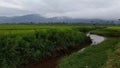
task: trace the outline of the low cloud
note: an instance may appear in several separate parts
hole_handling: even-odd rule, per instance
[[[75,18],[91,18],[108,19],[116,19],[120,18],[120,0],[0,0],[0,15],[5,16],[23,15],[28,14],[38,14],[48,17],[65,16]]]

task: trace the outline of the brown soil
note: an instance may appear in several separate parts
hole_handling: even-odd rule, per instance
[[[91,42],[90,41],[88,42],[83,44],[76,47],[72,50],[65,50],[63,51],[67,53],[65,53],[61,54],[55,57],[53,57],[49,59],[44,59],[44,60],[37,63],[25,65],[27,66],[24,68],[57,68],[58,61],[63,57],[64,57],[71,54],[72,53],[77,51],[89,45]]]
[[[60,58],[61,57],[57,57],[44,61],[34,64],[31,64],[26,67],[27,68],[56,68],[58,61]]]

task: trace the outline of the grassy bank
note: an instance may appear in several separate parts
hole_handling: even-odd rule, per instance
[[[115,37],[113,38],[108,38],[107,40],[100,44],[96,46],[88,46],[85,51],[81,52],[74,53],[71,55],[61,59],[61,61],[59,63],[58,68],[120,68],[120,40],[119,42],[120,38],[119,40],[120,34],[120,27],[112,26],[107,26],[109,27],[101,28],[100,28],[93,30],[90,31],[91,33],[100,35],[108,37]]]
[[[119,42],[120,42],[118,39],[114,38],[110,38],[108,39],[102,43],[96,46],[90,46],[85,49],[85,51],[81,52],[73,53],[73,54],[62,59],[59,63],[60,63],[58,67],[59,68],[105,68],[106,63],[114,53],[115,49],[116,51],[116,46],[118,43]]]
[[[120,27],[112,26],[108,26],[108,27],[101,29],[99,29],[91,31],[91,33],[96,34],[103,35],[101,36],[114,37],[120,37]]]
[[[115,50],[111,56],[112,57],[109,57],[108,61],[107,61],[105,66],[103,67],[106,68],[120,68],[120,42],[119,42],[116,47]]]

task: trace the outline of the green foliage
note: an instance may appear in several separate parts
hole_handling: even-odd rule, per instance
[[[0,39],[0,68],[23,68],[25,64],[37,62],[43,59],[44,58],[53,56],[57,53],[58,54],[62,51],[66,49],[72,49],[77,45],[75,44],[80,44],[85,43],[85,42],[90,40],[85,34],[75,30],[69,28],[55,29],[51,28],[53,29],[43,29],[39,30],[41,29],[31,30],[6,30],[7,34],[3,33],[3,35],[1,30]],[[5,33],[5,30],[3,30],[4,31]],[[8,31],[10,32],[7,32]],[[15,32],[16,31],[18,32]]]

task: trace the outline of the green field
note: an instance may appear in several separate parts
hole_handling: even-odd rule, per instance
[[[102,43],[97,46],[88,46],[85,51],[81,52],[75,52],[69,56],[64,57],[60,60],[59,61],[58,68],[101,68],[120,68],[120,62],[117,60],[120,60],[119,55],[120,57],[120,45],[119,47],[120,39],[120,27],[118,26],[78,26],[58,25],[54,26],[42,25],[0,25],[0,68],[24,68],[25,65],[32,63],[36,63],[46,58],[48,58],[63,54],[65,51],[74,50],[78,45],[78,43],[80,47],[82,44],[90,42],[90,38],[86,36],[86,33],[89,32],[100,35],[106,36],[108,39]]]
[[[65,25],[61,26],[57,25],[58,26],[54,26],[50,25],[52,26],[42,25],[43,26],[39,25],[0,25],[0,34],[3,34],[1,35],[6,34],[20,34],[32,32],[33,33],[35,31],[40,30],[53,29],[60,29],[64,30],[65,29],[69,29],[78,30],[82,32],[87,32],[91,30],[96,29],[96,27],[88,26],[69,26]]]
[[[62,51],[67,50],[71,50],[75,48],[73,47],[79,46],[76,44],[80,44],[80,45],[87,42],[88,41],[90,41],[90,38],[85,35],[85,33],[79,31],[78,29],[84,27],[74,26],[47,26],[29,25],[0,25],[0,58],[0,68],[22,68],[27,64],[31,63],[35,63],[45,58],[47,58],[55,56],[61,54]],[[93,29],[93,27],[88,26],[83,28],[89,29],[89,28]]]

